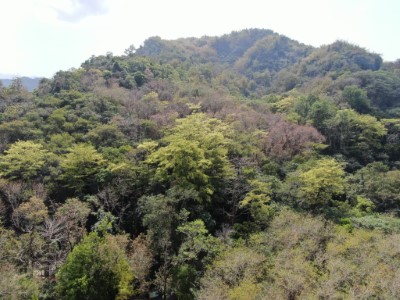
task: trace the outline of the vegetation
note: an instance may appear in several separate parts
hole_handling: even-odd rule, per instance
[[[310,47],[268,30],[250,29],[221,36],[172,40],[151,37],[137,50],[131,45],[121,57],[110,54],[90,57],[80,68],[57,72],[52,79],[42,79],[34,92],[28,92],[17,79],[10,86],[0,86],[0,298],[11,299],[179,299],[399,299],[400,162],[400,62],[383,62],[379,55],[342,41],[317,48]]]

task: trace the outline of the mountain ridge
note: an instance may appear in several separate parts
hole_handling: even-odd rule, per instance
[[[82,68],[95,68],[106,69],[117,76],[121,82],[130,73],[143,72],[146,67],[132,64],[134,58],[145,57],[164,66],[169,66],[179,72],[189,72],[196,73],[210,84],[213,79],[222,82],[231,82],[227,88],[246,97],[259,98],[269,94],[287,92],[294,90],[298,90],[305,93],[319,93],[320,83],[324,82],[324,93],[331,94],[340,93],[347,81],[364,88],[367,81],[368,88],[373,89],[379,85],[389,86],[389,98],[397,98],[395,105],[398,105],[400,94],[396,90],[397,79],[400,68],[398,62],[383,62],[381,56],[366,49],[348,42],[339,40],[331,44],[318,47],[309,46],[267,29],[247,29],[220,36],[205,36],[198,38],[182,38],[174,40],[165,40],[157,36],[148,38],[141,47],[125,56],[115,56],[111,57],[103,56],[93,57],[82,64]],[[371,98],[377,93],[370,91]],[[383,76],[379,76],[378,72],[384,72]],[[234,76],[235,80],[225,78]]]

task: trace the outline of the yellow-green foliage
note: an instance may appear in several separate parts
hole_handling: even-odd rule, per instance
[[[265,279],[266,275],[267,258],[261,254],[254,250],[246,247],[236,247],[226,251],[216,258],[201,281],[202,287],[197,299],[209,300],[207,299],[258,299],[253,297],[261,292],[261,287],[258,283]],[[248,298],[245,298],[247,292]]]
[[[292,96],[289,96],[282,99],[277,102],[272,104],[271,108],[274,112],[283,113],[287,113],[294,109],[295,104],[297,99],[296,98]]]
[[[300,173],[298,179],[300,184],[299,193],[299,201],[304,203],[306,206],[323,205],[328,203],[335,195],[339,195],[344,192],[345,185],[343,168],[340,163],[339,163],[333,159],[322,159],[316,162],[315,166],[312,166],[310,170]]]
[[[178,125],[167,134],[163,140],[167,145],[158,149],[150,154],[147,159],[147,163],[156,166],[155,173],[155,178],[162,182],[170,182],[175,185],[187,188],[193,188],[198,191],[205,197],[213,194],[216,187],[215,184],[220,180],[229,176],[231,172],[230,164],[227,158],[229,141],[229,127],[216,119],[209,118],[204,114],[194,114],[184,119],[178,120]],[[141,145],[141,148],[151,150],[153,144]]]
[[[79,144],[72,147],[69,153],[62,158],[60,164],[62,171],[61,178],[67,187],[74,189],[79,192],[87,185],[93,184],[96,180],[95,176],[100,170],[102,168],[106,166],[106,162],[102,155],[96,151],[96,150],[93,146],[86,144]]]
[[[252,189],[247,193],[244,199],[240,202],[240,206],[243,207],[248,208],[252,216],[257,223],[267,223],[269,218],[270,210],[269,204],[271,200],[271,183],[264,182],[260,180],[255,179],[250,181],[249,183]]]
[[[400,234],[385,235],[378,231],[354,229],[351,233],[345,228],[322,219],[284,209],[271,223],[266,232],[261,232],[252,236],[246,246],[229,246],[212,263],[202,280],[198,299],[320,299],[398,299],[400,295],[398,270],[400,266],[398,259],[400,252]]]
[[[7,178],[14,179],[32,180],[39,176],[43,171],[50,154],[42,145],[31,141],[20,141],[11,145],[9,149],[5,151],[5,155],[0,158],[0,175]]]

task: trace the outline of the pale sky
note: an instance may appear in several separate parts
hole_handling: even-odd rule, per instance
[[[59,70],[67,70],[78,66],[92,55],[104,54],[109,51],[119,55],[132,44],[138,48],[147,37],[156,36],[167,39],[221,35],[233,31],[250,28],[260,28],[269,29],[309,45],[318,46],[331,43],[338,39],[345,40],[382,55],[385,61],[393,61],[400,57],[400,0],[247,0],[243,1],[227,0],[87,0],[0,0],[0,25],[2,29],[2,41],[0,49],[0,74],[12,74],[20,76],[42,76],[51,77]]]

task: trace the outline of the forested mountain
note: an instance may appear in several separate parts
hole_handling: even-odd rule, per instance
[[[90,57],[77,69],[57,72],[52,79],[43,79],[33,92],[27,91],[18,80],[0,90],[0,299],[244,299],[400,299],[400,218],[400,62],[383,62],[381,56],[341,40],[318,48],[305,45],[269,30],[249,29],[217,37],[187,38],[170,41],[151,36],[138,50],[131,45],[121,57],[111,54]]]

